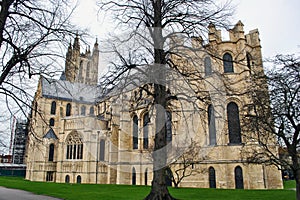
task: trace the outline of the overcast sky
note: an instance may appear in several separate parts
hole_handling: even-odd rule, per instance
[[[263,57],[271,57],[277,54],[291,54],[300,53],[300,0],[233,0],[233,4],[236,5],[236,12],[233,23],[235,23],[239,20],[243,21],[245,33],[247,33],[251,30],[258,28],[260,35],[263,53]],[[76,12],[77,12],[75,21],[81,25],[89,28],[94,36],[102,39],[110,28],[107,25],[107,19],[102,16],[97,18],[96,14],[97,8],[95,5],[95,0],[81,0]]]

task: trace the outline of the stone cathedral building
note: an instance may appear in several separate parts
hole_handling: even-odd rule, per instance
[[[98,78],[99,48],[97,40],[92,50],[81,54],[79,40],[77,36],[69,47],[66,56],[65,70],[60,79],[55,80],[44,77],[40,78],[34,99],[30,122],[27,146],[26,161],[27,166],[26,179],[33,181],[48,181],[62,183],[128,184],[150,185],[152,177],[152,165],[150,153],[155,132],[155,108],[150,106],[151,98],[139,87],[132,87],[121,92],[112,91],[105,96],[101,95],[101,86],[97,85]],[[209,26],[208,42],[203,47],[201,38],[193,38],[191,44],[195,48],[204,48],[208,51],[199,51],[193,62],[174,57],[175,61],[180,63],[182,69],[198,69],[201,76],[192,83],[193,90],[197,89],[197,98],[202,99],[193,110],[185,107],[186,103],[172,103],[173,107],[166,112],[166,137],[171,149],[178,153],[177,144],[194,141],[195,146],[192,163],[188,170],[194,174],[183,179],[179,186],[185,187],[263,189],[267,188],[282,188],[281,173],[277,168],[262,164],[248,164],[243,160],[241,152],[243,147],[259,145],[247,137],[250,133],[244,131],[242,123],[243,114],[247,113],[246,107],[252,102],[244,91],[256,85],[251,77],[252,73],[263,73],[261,48],[258,30],[253,30],[244,35],[243,24],[239,21],[233,29],[229,30],[229,40],[223,41],[220,30],[216,29],[214,25]],[[172,154],[173,158],[168,160],[172,171],[182,165],[180,155]],[[181,42],[179,38],[176,42]]]

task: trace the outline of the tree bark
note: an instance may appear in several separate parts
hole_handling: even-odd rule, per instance
[[[153,158],[153,169],[154,171],[152,185],[150,194],[144,200],[175,200],[169,193],[168,189],[166,185],[166,174],[167,150],[166,146],[167,144],[166,139],[165,118],[167,101],[165,79],[166,81],[166,73],[165,69],[166,61],[166,56],[164,50],[164,41],[162,31],[162,4],[161,0],[153,1],[154,15],[153,33],[152,37],[154,42],[154,72],[155,77],[154,88],[154,100],[156,105],[158,105],[156,110],[155,127],[155,134]]]

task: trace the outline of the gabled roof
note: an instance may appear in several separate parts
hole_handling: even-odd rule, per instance
[[[46,135],[42,138],[53,139],[57,140],[58,139],[53,129],[51,127],[50,130],[45,134]]]
[[[96,101],[97,93],[97,86],[95,85],[88,85],[80,83],[74,83],[64,80],[58,80],[50,79],[43,77],[42,78],[41,82],[42,90],[42,97],[57,99],[69,101],[73,101],[85,103],[93,103]]]

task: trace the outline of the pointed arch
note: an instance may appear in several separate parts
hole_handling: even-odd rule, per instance
[[[67,148],[66,160],[67,159],[83,159],[83,144],[81,135],[76,131],[72,131],[68,136],[66,140]]]

